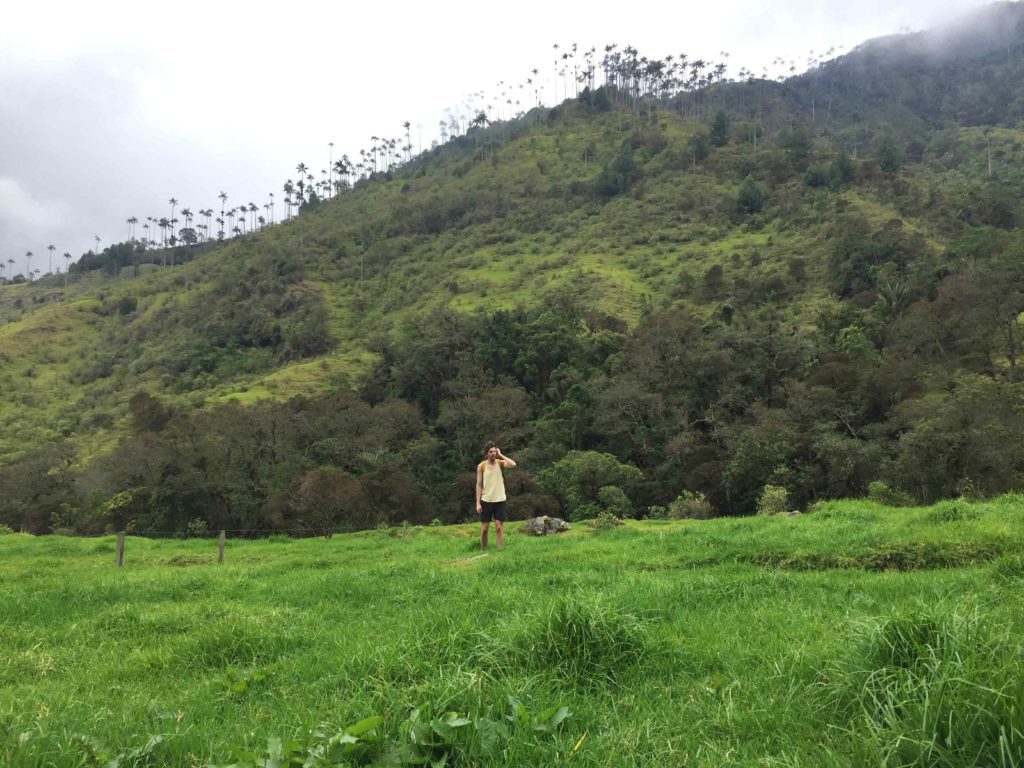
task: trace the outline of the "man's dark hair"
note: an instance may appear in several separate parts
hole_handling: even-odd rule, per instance
[[[493,441],[488,441],[483,448],[483,452],[485,456],[486,456],[491,448],[496,447],[496,443]]]

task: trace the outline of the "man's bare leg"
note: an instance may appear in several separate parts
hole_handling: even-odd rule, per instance
[[[495,520],[496,536],[496,544],[498,549],[502,549],[504,544],[503,527],[503,522],[499,520]]]
[[[485,552],[488,548],[488,539],[489,523],[483,522],[481,524],[481,535],[480,533],[481,549]],[[500,527],[498,530],[500,531]],[[498,535],[500,536],[500,532]]]

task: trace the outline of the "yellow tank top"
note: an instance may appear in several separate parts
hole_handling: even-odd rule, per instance
[[[483,479],[483,486],[481,500],[488,502],[500,502],[506,500],[506,496],[502,471],[500,466],[497,461],[493,465],[488,462],[484,462]]]

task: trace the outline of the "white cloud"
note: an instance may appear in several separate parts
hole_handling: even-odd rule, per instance
[[[0,226],[5,230],[19,226],[27,229],[56,227],[59,223],[59,217],[52,207],[28,193],[16,179],[0,177]]]

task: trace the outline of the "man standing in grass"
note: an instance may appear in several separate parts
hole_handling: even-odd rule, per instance
[[[502,548],[504,543],[503,528],[507,510],[507,503],[503,475],[503,468],[514,468],[517,462],[503,455],[494,442],[488,442],[485,447],[486,459],[478,465],[476,483],[476,511],[481,520],[481,547],[485,552],[488,548],[489,525],[492,519],[495,523],[497,548]]]

